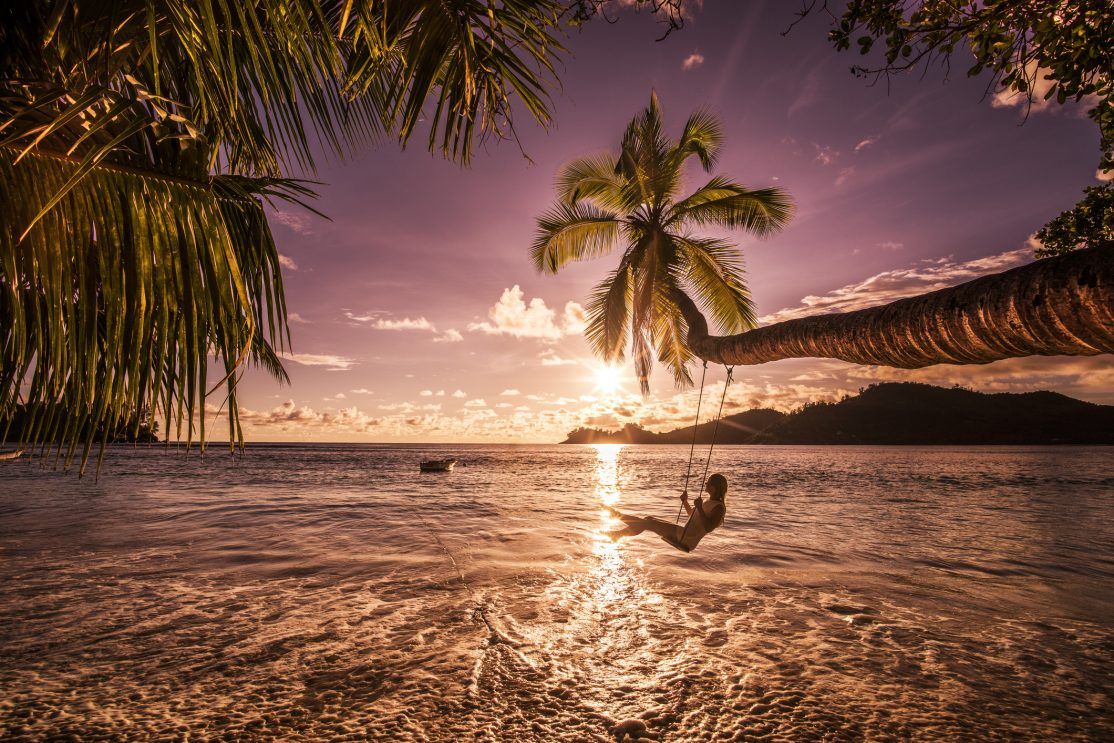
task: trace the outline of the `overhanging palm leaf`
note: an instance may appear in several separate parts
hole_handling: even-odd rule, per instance
[[[756,319],[738,251],[728,241],[691,235],[691,227],[712,226],[741,229],[763,238],[781,229],[791,217],[794,205],[786,193],[776,188],[751,189],[718,175],[685,198],[678,198],[687,161],[695,157],[706,172],[716,164],[723,135],[718,121],[706,111],[697,111],[687,120],[679,140],[671,142],[665,134],[660,104],[653,94],[649,106],[628,124],[617,156],[601,155],[575,160],[563,167],[556,180],[558,203],[540,217],[532,252],[536,269],[553,274],[569,262],[596,258],[611,250],[620,238],[627,244],[619,268],[595,289],[588,305],[586,334],[594,352],[608,363],[623,360],[628,342],[642,390],[647,394],[653,358],[667,367],[680,387],[692,383],[687,367],[693,357],[685,342],[688,327],[675,297],[686,288],[726,332],[739,332],[755,327]]]
[[[221,367],[231,406],[235,405],[235,374],[251,356],[278,373],[272,346],[282,344],[285,327],[277,254],[259,201],[251,197],[248,179],[213,186],[101,167],[88,172],[21,240],[12,228],[0,231],[0,284],[4,298],[0,308],[0,410],[13,410],[20,397],[42,413],[26,439],[67,444],[67,458],[74,454],[79,421],[91,420],[110,430],[135,411],[145,408],[159,409],[188,440],[204,435],[193,419],[210,388],[205,359],[212,355]],[[25,194],[47,198],[71,178],[78,164],[34,153],[35,169],[16,164],[13,152],[0,148],[0,221],[7,225],[27,224],[40,206]],[[260,190],[276,191],[282,185],[270,180]],[[88,440],[82,450],[82,467],[90,452]]]
[[[554,55],[564,50],[551,31],[563,9],[556,0],[491,2],[487,0],[411,0],[405,3],[346,2],[352,20],[343,34],[352,40],[353,52],[349,61],[348,91],[360,94],[375,91],[382,100],[388,126],[406,143],[424,118],[428,127],[429,149],[467,162],[478,134],[513,135],[511,108],[513,97],[539,122],[546,123],[551,119],[541,74],[554,75]],[[425,102],[432,97],[436,103],[430,110]]]
[[[551,35],[561,5],[555,0],[421,0],[395,4],[377,0],[248,0],[234,3],[187,0],[31,0],[0,5],[0,360],[0,429],[22,403],[31,414],[26,439],[64,444],[69,457],[81,441],[84,467],[90,430],[113,431],[115,422],[146,407],[204,441],[204,399],[214,381],[206,378],[210,358],[220,367],[232,442],[240,440],[234,385],[249,358],[280,378],[285,376],[278,353],[289,341],[277,254],[262,209],[265,199],[312,197],[310,190],[283,175],[291,167],[312,171],[319,150],[342,155],[389,134],[406,142],[425,113],[430,127],[430,147],[464,162],[485,133],[510,134],[512,108],[519,105],[543,125],[550,117],[544,90],[560,48]]]

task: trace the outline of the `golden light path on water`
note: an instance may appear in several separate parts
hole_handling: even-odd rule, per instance
[[[623,689],[629,704],[644,703],[657,687],[657,673],[666,670],[671,664],[661,664],[661,636],[653,631],[667,608],[662,597],[647,580],[643,559],[637,556],[626,542],[613,542],[605,533],[623,524],[611,515],[608,508],[622,509],[624,475],[622,464],[623,444],[595,445],[595,498],[599,505],[598,520],[592,534],[591,551],[583,556],[580,571],[574,568],[550,587],[553,598],[570,612],[569,622],[556,625],[557,632],[543,642],[570,678],[592,680],[590,684],[580,686],[580,691],[604,709],[615,706],[615,690]]]
[[[630,591],[628,571],[622,570],[624,557],[619,543],[612,541],[605,532],[619,527],[621,523],[610,514],[609,508],[618,508],[621,496],[619,476],[619,458],[623,444],[600,444],[595,446],[597,459],[596,466],[596,494],[601,505],[600,514],[600,528],[593,545],[593,553],[596,559],[596,567],[593,573],[593,581],[596,585],[595,600],[601,602],[609,602],[629,595]]]

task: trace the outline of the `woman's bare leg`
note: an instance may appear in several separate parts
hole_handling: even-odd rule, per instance
[[[624,528],[608,532],[609,536],[614,540],[628,536],[636,536],[644,531],[648,530],[660,536],[677,540],[679,536],[680,528],[675,524],[653,517],[646,517],[642,518],[626,516],[615,512],[617,517],[627,524]]]
[[[643,517],[639,517],[626,514],[623,513],[614,508],[605,505],[604,507],[611,515],[613,517],[628,524],[636,522],[640,522],[644,520]]]

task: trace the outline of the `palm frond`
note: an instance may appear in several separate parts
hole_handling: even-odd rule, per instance
[[[633,286],[631,321],[632,355],[641,390],[644,395],[649,394],[649,381],[653,366],[655,342],[654,332],[656,300],[669,271],[669,261],[664,254],[668,248],[659,235],[649,235],[639,250],[632,252]]]
[[[638,194],[638,202],[654,208],[671,195],[679,180],[679,168],[668,161],[667,153],[670,149],[670,143],[664,132],[664,124],[659,100],[656,93],[651,93],[650,105],[629,123],[621,143],[620,154],[616,164],[616,173],[632,184],[634,193]]]
[[[188,440],[204,440],[203,402],[209,390],[206,359],[212,356],[223,371],[222,383],[234,408],[236,374],[252,356],[277,373],[268,350],[285,329],[277,255],[258,199],[227,197],[219,186],[101,166],[92,169],[20,240],[22,228],[74,173],[80,164],[35,152],[16,164],[14,151],[0,147],[0,346],[0,418],[10,413],[22,399],[35,413],[27,438],[46,447],[54,444],[67,463],[80,447],[82,469],[87,462],[93,442],[77,421],[90,421],[96,430],[113,430],[120,421],[142,409],[157,411]],[[232,441],[242,440],[233,417]],[[241,180],[234,187],[244,193],[249,185]]]
[[[677,284],[676,278],[670,274],[668,279],[660,282],[654,298],[654,317],[652,331],[655,346],[658,352],[658,362],[667,368],[674,379],[676,388],[683,388],[691,386],[693,382],[688,366],[694,357],[686,342],[688,327],[680,310],[672,296],[672,292]]]
[[[586,260],[606,254],[613,248],[619,233],[620,223],[614,214],[583,203],[573,205],[558,203],[538,218],[536,236],[530,253],[536,270],[547,273],[555,273],[570,262]]]
[[[718,160],[719,152],[723,137],[722,126],[716,117],[707,110],[699,110],[691,114],[685,125],[680,138],[670,155],[670,159],[683,163],[688,157],[696,155],[705,171],[711,171]]]
[[[758,326],[752,299],[746,285],[742,257],[731,243],[720,239],[672,235],[671,238],[680,255],[679,267],[683,270],[683,279],[691,288],[696,299],[715,320],[724,333],[738,333]]]
[[[467,162],[477,140],[487,135],[513,136],[512,105],[520,105],[539,123],[547,126],[551,117],[545,85],[555,74],[555,57],[565,51],[551,31],[563,8],[557,0],[491,2],[487,0],[414,0],[394,5],[369,2],[353,6],[351,23],[354,52],[349,64],[348,90],[357,96],[376,90],[384,103],[387,125],[405,144],[424,119],[431,151],[439,150],[446,156]]]
[[[617,213],[628,212],[638,207],[637,191],[630,188],[630,182],[615,173],[616,159],[610,153],[576,159],[568,163],[561,168],[556,179],[556,190],[558,199],[568,204],[575,204],[581,200],[585,200],[602,209]]]
[[[610,363],[623,361],[628,341],[628,330],[630,326],[630,314],[633,294],[630,265],[625,261],[594,289],[586,309],[587,321],[585,335],[595,354]]]
[[[313,168],[313,149],[318,143],[336,152],[348,152],[352,146],[376,140],[381,130],[381,118],[374,99],[351,100],[344,96],[344,55],[317,0],[255,0],[250,3],[199,3],[188,0],[91,0],[80,3],[54,3],[60,10],[46,25],[42,16],[28,18],[12,33],[30,37],[42,34],[34,53],[24,56],[0,54],[0,64],[7,78],[25,86],[66,88],[66,96],[46,112],[80,126],[106,126],[116,106],[150,129],[150,138],[200,149],[203,163],[232,172],[279,175],[284,163]],[[97,154],[97,159],[129,148],[102,141],[88,142],[82,156]],[[46,4],[28,4],[41,12]]]
[[[253,337],[252,354],[252,361],[282,384],[290,384],[290,379],[280,357],[262,333],[257,331]]]
[[[783,190],[775,187],[752,190],[721,177],[716,177],[685,199],[674,205],[667,220],[667,224],[711,225],[744,229],[762,238],[781,229],[791,219],[793,212],[793,202]]]

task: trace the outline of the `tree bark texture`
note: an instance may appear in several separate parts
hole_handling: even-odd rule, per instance
[[[913,369],[938,364],[984,364],[1002,359],[1035,355],[1090,356],[1114,352],[1114,241],[1100,246],[1042,260],[1004,272],[977,278],[964,284],[862,310],[818,315],[784,321],[732,336],[709,336],[707,321],[690,298],[680,293],[675,297],[688,324],[687,342],[693,352],[706,361],[728,365],[754,365],[782,359],[813,357],[841,359],[853,363]]]

